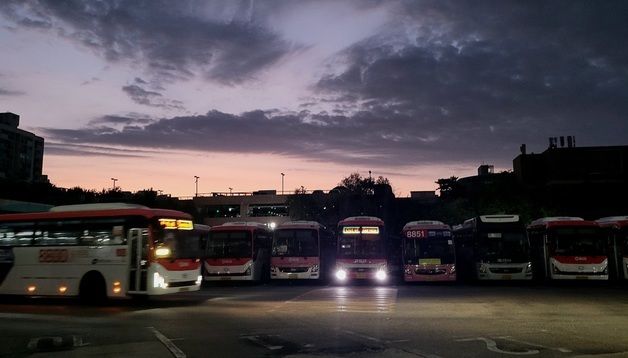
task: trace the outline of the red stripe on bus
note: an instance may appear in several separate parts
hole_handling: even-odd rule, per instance
[[[564,264],[600,264],[607,259],[607,256],[552,256],[557,262]]]

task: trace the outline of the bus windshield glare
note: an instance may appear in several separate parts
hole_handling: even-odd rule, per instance
[[[169,248],[169,253],[167,258],[174,259],[185,259],[198,258],[200,255],[200,242],[197,234],[189,230],[171,230],[160,228],[153,232],[154,243],[156,248]]]
[[[252,246],[251,233],[247,231],[214,231],[210,233],[207,246],[206,257],[208,258],[248,258],[252,257]]]
[[[408,264],[419,264],[419,259],[439,259],[441,264],[451,264],[455,263],[455,249],[451,238],[437,238],[433,239],[405,239],[404,261]]]
[[[272,255],[282,257],[280,256],[293,257],[299,256],[306,257],[319,256],[318,241],[318,235],[316,230],[290,229],[280,229],[275,232],[273,244]]]
[[[604,241],[600,231],[594,228],[557,228],[552,231],[550,236],[554,254],[568,256],[578,255],[585,256],[606,256]]]
[[[483,233],[480,237],[478,245],[479,258],[485,261],[492,262],[524,262],[529,261],[529,246],[527,238],[524,232],[502,232],[498,233]]]
[[[385,258],[384,241],[379,233],[377,234],[358,233],[354,234],[345,233],[340,235],[338,245],[338,253],[340,258]]]

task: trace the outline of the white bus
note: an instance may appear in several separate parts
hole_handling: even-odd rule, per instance
[[[217,226],[211,227],[204,256],[203,276],[206,281],[236,280],[255,281],[269,280],[270,270],[270,251],[272,239],[272,232],[265,224],[250,222],[232,222]]]
[[[48,212],[0,215],[0,294],[59,296],[79,296],[85,300],[99,301],[109,297],[122,297],[136,295],[159,295],[178,292],[199,290],[201,282],[198,237],[189,214],[171,210],[153,209],[138,205],[113,203],[59,206],[53,208]]]

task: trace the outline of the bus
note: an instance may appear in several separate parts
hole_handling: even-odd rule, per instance
[[[148,296],[199,290],[201,282],[199,252],[199,244],[190,215],[178,211],[148,208],[140,205],[113,203],[58,206],[47,212],[0,215],[0,294],[9,294],[45,296],[78,296],[87,301],[100,301],[110,298],[140,295]]]
[[[450,226],[439,221],[425,220],[408,222],[402,229],[402,250],[404,270],[404,281],[408,282],[419,281],[456,281],[455,249]]]
[[[340,283],[346,282],[350,280],[373,280],[377,282],[386,282],[389,276],[387,254],[387,242],[384,222],[380,219],[376,217],[365,216],[347,217],[338,223],[338,236],[336,266],[334,273],[336,281]]]
[[[608,249],[606,239],[600,226],[595,221],[586,221],[578,217],[544,217],[531,222],[527,229],[531,245],[535,270],[535,276],[540,279],[568,280],[572,279],[593,280],[608,280]]]
[[[525,228],[518,215],[483,215],[466,220],[463,224],[455,227],[453,231],[456,250],[457,270],[458,278],[464,279],[493,280],[532,280],[532,265],[530,259],[529,243],[526,234]]]
[[[596,221],[606,232],[607,237],[611,246],[611,251],[609,266],[610,270],[609,275],[613,275],[612,278],[620,280],[628,280],[628,216],[615,216],[611,217],[607,217],[596,220]]]
[[[272,231],[267,225],[253,222],[231,222],[211,227],[205,251],[204,260],[203,276],[205,281],[222,281],[227,280],[250,281],[268,280],[270,267],[270,251],[272,240]]]
[[[331,256],[330,248],[332,241],[332,235],[319,222],[307,221],[292,221],[278,225],[274,231],[272,248],[271,265],[271,279],[308,279],[315,280],[326,277]]]

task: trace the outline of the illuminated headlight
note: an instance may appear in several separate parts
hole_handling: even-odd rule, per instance
[[[162,258],[170,256],[171,252],[171,251],[169,248],[165,247],[160,247],[155,250],[155,256],[158,258]]]
[[[387,274],[385,270],[381,269],[376,272],[375,277],[378,281],[385,281],[387,278]]]
[[[335,274],[335,276],[338,280],[342,281],[346,280],[347,276],[347,271],[343,269],[338,269]]]
[[[487,273],[488,269],[487,271],[487,266],[483,264],[482,264],[480,265],[479,265],[478,269],[479,273]]]
[[[197,278],[196,282],[195,280],[196,285],[200,285],[202,282],[203,276],[201,275],[200,274]]]
[[[525,273],[527,274],[531,274],[532,272],[532,264],[530,263],[528,263],[526,267]]]
[[[311,268],[311,272],[314,273],[315,273],[319,271],[319,265],[313,265]]]
[[[164,289],[168,287],[168,285],[165,281],[165,278],[158,273],[156,272],[154,273],[153,286],[155,288],[164,288]]]
[[[456,273],[456,267],[455,265],[451,265],[450,270],[450,274],[452,274]]]

